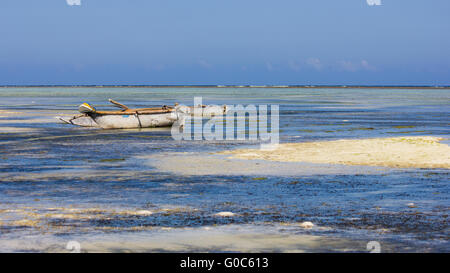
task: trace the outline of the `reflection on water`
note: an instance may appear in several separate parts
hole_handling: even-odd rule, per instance
[[[243,233],[258,233],[258,227],[272,227],[277,229],[272,234],[291,236],[306,235],[364,241],[379,240],[391,245],[391,251],[448,251],[449,172],[441,169],[385,169],[369,172],[347,169],[342,173],[316,171],[297,175],[285,173],[269,174],[242,173],[235,174],[185,175],[167,172],[148,164],[148,159],[178,153],[190,153],[199,156],[222,150],[254,145],[249,143],[173,141],[168,128],[132,130],[103,130],[80,128],[58,123],[54,116],[75,113],[78,104],[87,101],[101,108],[108,108],[107,99],[112,98],[130,106],[147,107],[178,103],[193,104],[193,96],[202,96],[205,104],[280,104],[280,141],[292,142],[354,138],[429,135],[449,138],[450,90],[329,89],[137,88],[0,88],[0,243],[0,251],[23,250],[48,250],[55,238],[73,239],[89,237],[92,242],[130,240],[135,242],[147,236],[161,236],[162,229],[220,228],[230,225],[240,227]],[[316,226],[311,231],[297,226],[304,221],[312,221]],[[344,250],[331,244],[322,244],[321,251]],[[214,214],[225,211],[236,213],[234,217],[219,217]],[[277,245],[272,251],[282,251],[284,246]],[[260,250],[270,251],[270,244]],[[225,247],[210,251],[227,251]],[[236,235],[235,241],[246,240]],[[292,249],[286,241],[285,250]],[[142,242],[139,249],[146,249]],[[28,235],[29,241],[21,241]],[[93,250],[101,251],[97,245]]]

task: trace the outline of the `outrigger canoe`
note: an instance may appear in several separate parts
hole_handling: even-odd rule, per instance
[[[68,118],[59,117],[60,120],[68,124],[86,127],[96,127],[106,129],[124,129],[141,128],[164,127],[172,126],[177,121],[183,122],[186,115],[200,114],[203,116],[213,116],[225,114],[227,110],[226,106],[219,106],[213,105],[207,106],[203,105],[198,107],[199,111],[195,111],[193,107],[185,106],[176,104],[173,106],[166,106],[151,108],[147,108],[131,109],[124,105],[113,100],[109,99],[112,104],[122,109],[117,111],[99,111],[88,103],[84,103],[79,106],[79,111],[81,114]]]

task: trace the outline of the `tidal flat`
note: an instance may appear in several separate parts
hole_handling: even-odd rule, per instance
[[[60,123],[54,117],[75,114],[78,105],[86,101],[102,109],[108,109],[107,99],[111,98],[134,107],[149,107],[181,103],[192,106],[194,96],[202,96],[204,104],[275,104],[280,106],[280,147],[295,148],[292,157],[303,155],[295,150],[309,143],[326,143],[343,140],[350,141],[347,151],[363,147],[354,144],[368,139],[423,138],[439,141],[433,147],[444,162],[449,142],[450,90],[392,89],[208,88],[59,88],[0,88],[0,242],[0,252],[69,252],[66,246],[69,241],[78,241],[83,252],[364,252],[369,241],[380,241],[382,252],[449,252],[449,171],[446,165],[426,165],[437,158],[425,159],[420,166],[417,161],[397,166],[378,164],[347,164],[342,156],[342,162],[290,160],[272,160],[277,154],[249,156],[249,151],[258,150],[259,143],[247,141],[174,141],[168,128],[125,130],[104,130],[75,127]],[[364,149],[361,153],[373,155],[370,160],[378,162],[375,150]],[[336,151],[324,145],[322,153],[336,156]],[[384,161],[395,162],[395,152]]]

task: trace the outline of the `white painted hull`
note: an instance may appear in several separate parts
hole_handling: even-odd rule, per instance
[[[208,106],[198,111],[194,111],[194,107],[178,106],[175,111],[164,113],[140,114],[105,114],[91,113],[75,116],[69,119],[60,117],[59,119],[66,123],[79,126],[88,127],[96,127],[106,129],[123,129],[142,128],[165,127],[171,126],[178,120],[180,121],[180,125],[183,125],[184,117],[198,115],[205,117],[209,117],[217,115],[223,115],[227,109],[225,106]]]
[[[100,115],[93,118],[96,123],[103,129],[120,129],[141,128],[164,127],[172,126],[172,125],[177,119],[176,113],[172,112],[170,113],[156,114],[134,115]]]
[[[177,120],[177,116],[175,112],[169,113],[136,115],[132,114],[126,115],[98,115],[94,114],[90,115],[76,117],[69,119],[59,118],[63,121],[70,124],[86,127],[98,127],[104,129],[121,129],[142,128],[163,127],[167,127],[171,126]]]

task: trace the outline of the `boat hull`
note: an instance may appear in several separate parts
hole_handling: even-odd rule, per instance
[[[85,127],[96,127],[104,129],[122,129],[143,128],[166,127],[172,126],[175,121],[177,120],[177,116],[175,112],[169,112],[171,113],[153,114],[145,114],[139,115],[135,114],[113,115],[107,115],[91,114],[80,116],[76,116],[70,119],[60,118],[63,122],[74,125]]]
[[[136,114],[122,115],[92,115],[92,119],[103,129],[123,129],[140,128],[144,128],[165,127],[172,126],[177,119],[176,113],[170,112],[171,113],[153,114],[148,114],[140,115]]]
[[[123,114],[119,113],[111,113],[106,114],[97,112],[90,112],[70,118],[58,118],[62,121],[69,124],[85,127],[95,127],[105,129],[124,129],[143,128],[166,127],[172,126],[177,121],[180,126],[184,126],[184,121],[187,116],[195,116],[208,117],[220,115],[223,115],[227,110],[226,106],[220,106],[210,105],[194,111],[194,107],[182,106],[178,106],[175,110],[157,113],[130,113],[124,112]]]

